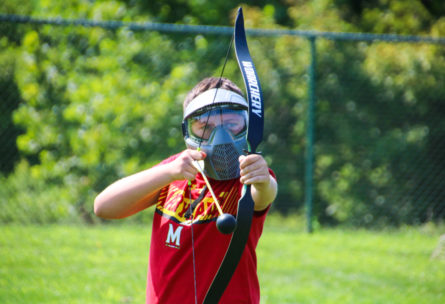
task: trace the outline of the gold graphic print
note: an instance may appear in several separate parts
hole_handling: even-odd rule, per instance
[[[189,208],[191,203],[188,194],[186,195],[185,190],[179,188],[174,185],[170,185],[170,188],[167,187],[161,190],[156,209],[164,216],[170,217],[179,222],[184,223],[190,220],[184,217]],[[218,210],[210,193],[206,193],[206,195],[196,207],[193,213],[193,218],[195,222],[208,221],[215,219],[219,216]],[[219,200],[224,212],[235,214],[236,212],[237,204],[236,189],[233,188],[228,192],[221,191],[218,195]],[[196,186],[194,184],[191,191],[196,190]]]

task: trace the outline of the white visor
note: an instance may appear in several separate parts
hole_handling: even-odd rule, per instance
[[[230,90],[213,88],[202,93],[196,97],[189,103],[184,111],[183,119],[186,118],[195,112],[207,106],[221,104],[234,104],[244,106],[247,110],[248,106],[247,101],[240,95]]]

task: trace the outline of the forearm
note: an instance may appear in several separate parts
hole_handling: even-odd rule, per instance
[[[160,165],[124,178],[117,181],[109,186],[98,195],[95,200],[94,205],[95,214],[100,217],[110,219],[115,219],[127,217],[152,205],[157,199],[160,189],[173,181],[172,170],[171,164]]]
[[[251,194],[255,204],[254,211],[260,211],[265,209],[272,203],[276,196],[277,192],[277,183],[275,179],[269,174],[269,182],[263,183],[253,184],[251,188]]]

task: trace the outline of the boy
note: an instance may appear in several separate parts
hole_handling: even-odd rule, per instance
[[[163,161],[156,166],[119,180],[108,187],[96,197],[94,204],[95,213],[100,217],[110,219],[118,219],[127,217],[155,205],[150,251],[146,299],[147,303],[201,303],[220,265],[230,241],[230,235],[221,234],[216,228],[215,221],[218,214],[215,204],[202,176],[196,167],[195,161],[204,161],[204,172],[225,213],[235,215],[243,184],[252,184],[251,193],[255,204],[251,230],[247,244],[237,268],[219,303],[259,303],[259,285],[256,270],[256,256],[255,249],[261,234],[266,214],[277,193],[277,185],[274,175],[261,155],[255,154],[245,156],[241,153],[247,146],[245,137],[247,128],[247,103],[238,87],[228,79],[211,77],[201,81],[189,92],[184,102],[184,112],[183,131],[187,149]]]

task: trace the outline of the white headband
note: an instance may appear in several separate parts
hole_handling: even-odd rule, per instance
[[[215,104],[219,104],[223,103],[234,104],[240,105],[248,108],[248,104],[246,100],[240,95],[230,90],[213,88],[202,93],[196,97],[189,103],[184,111],[183,119],[184,119],[203,107]]]

